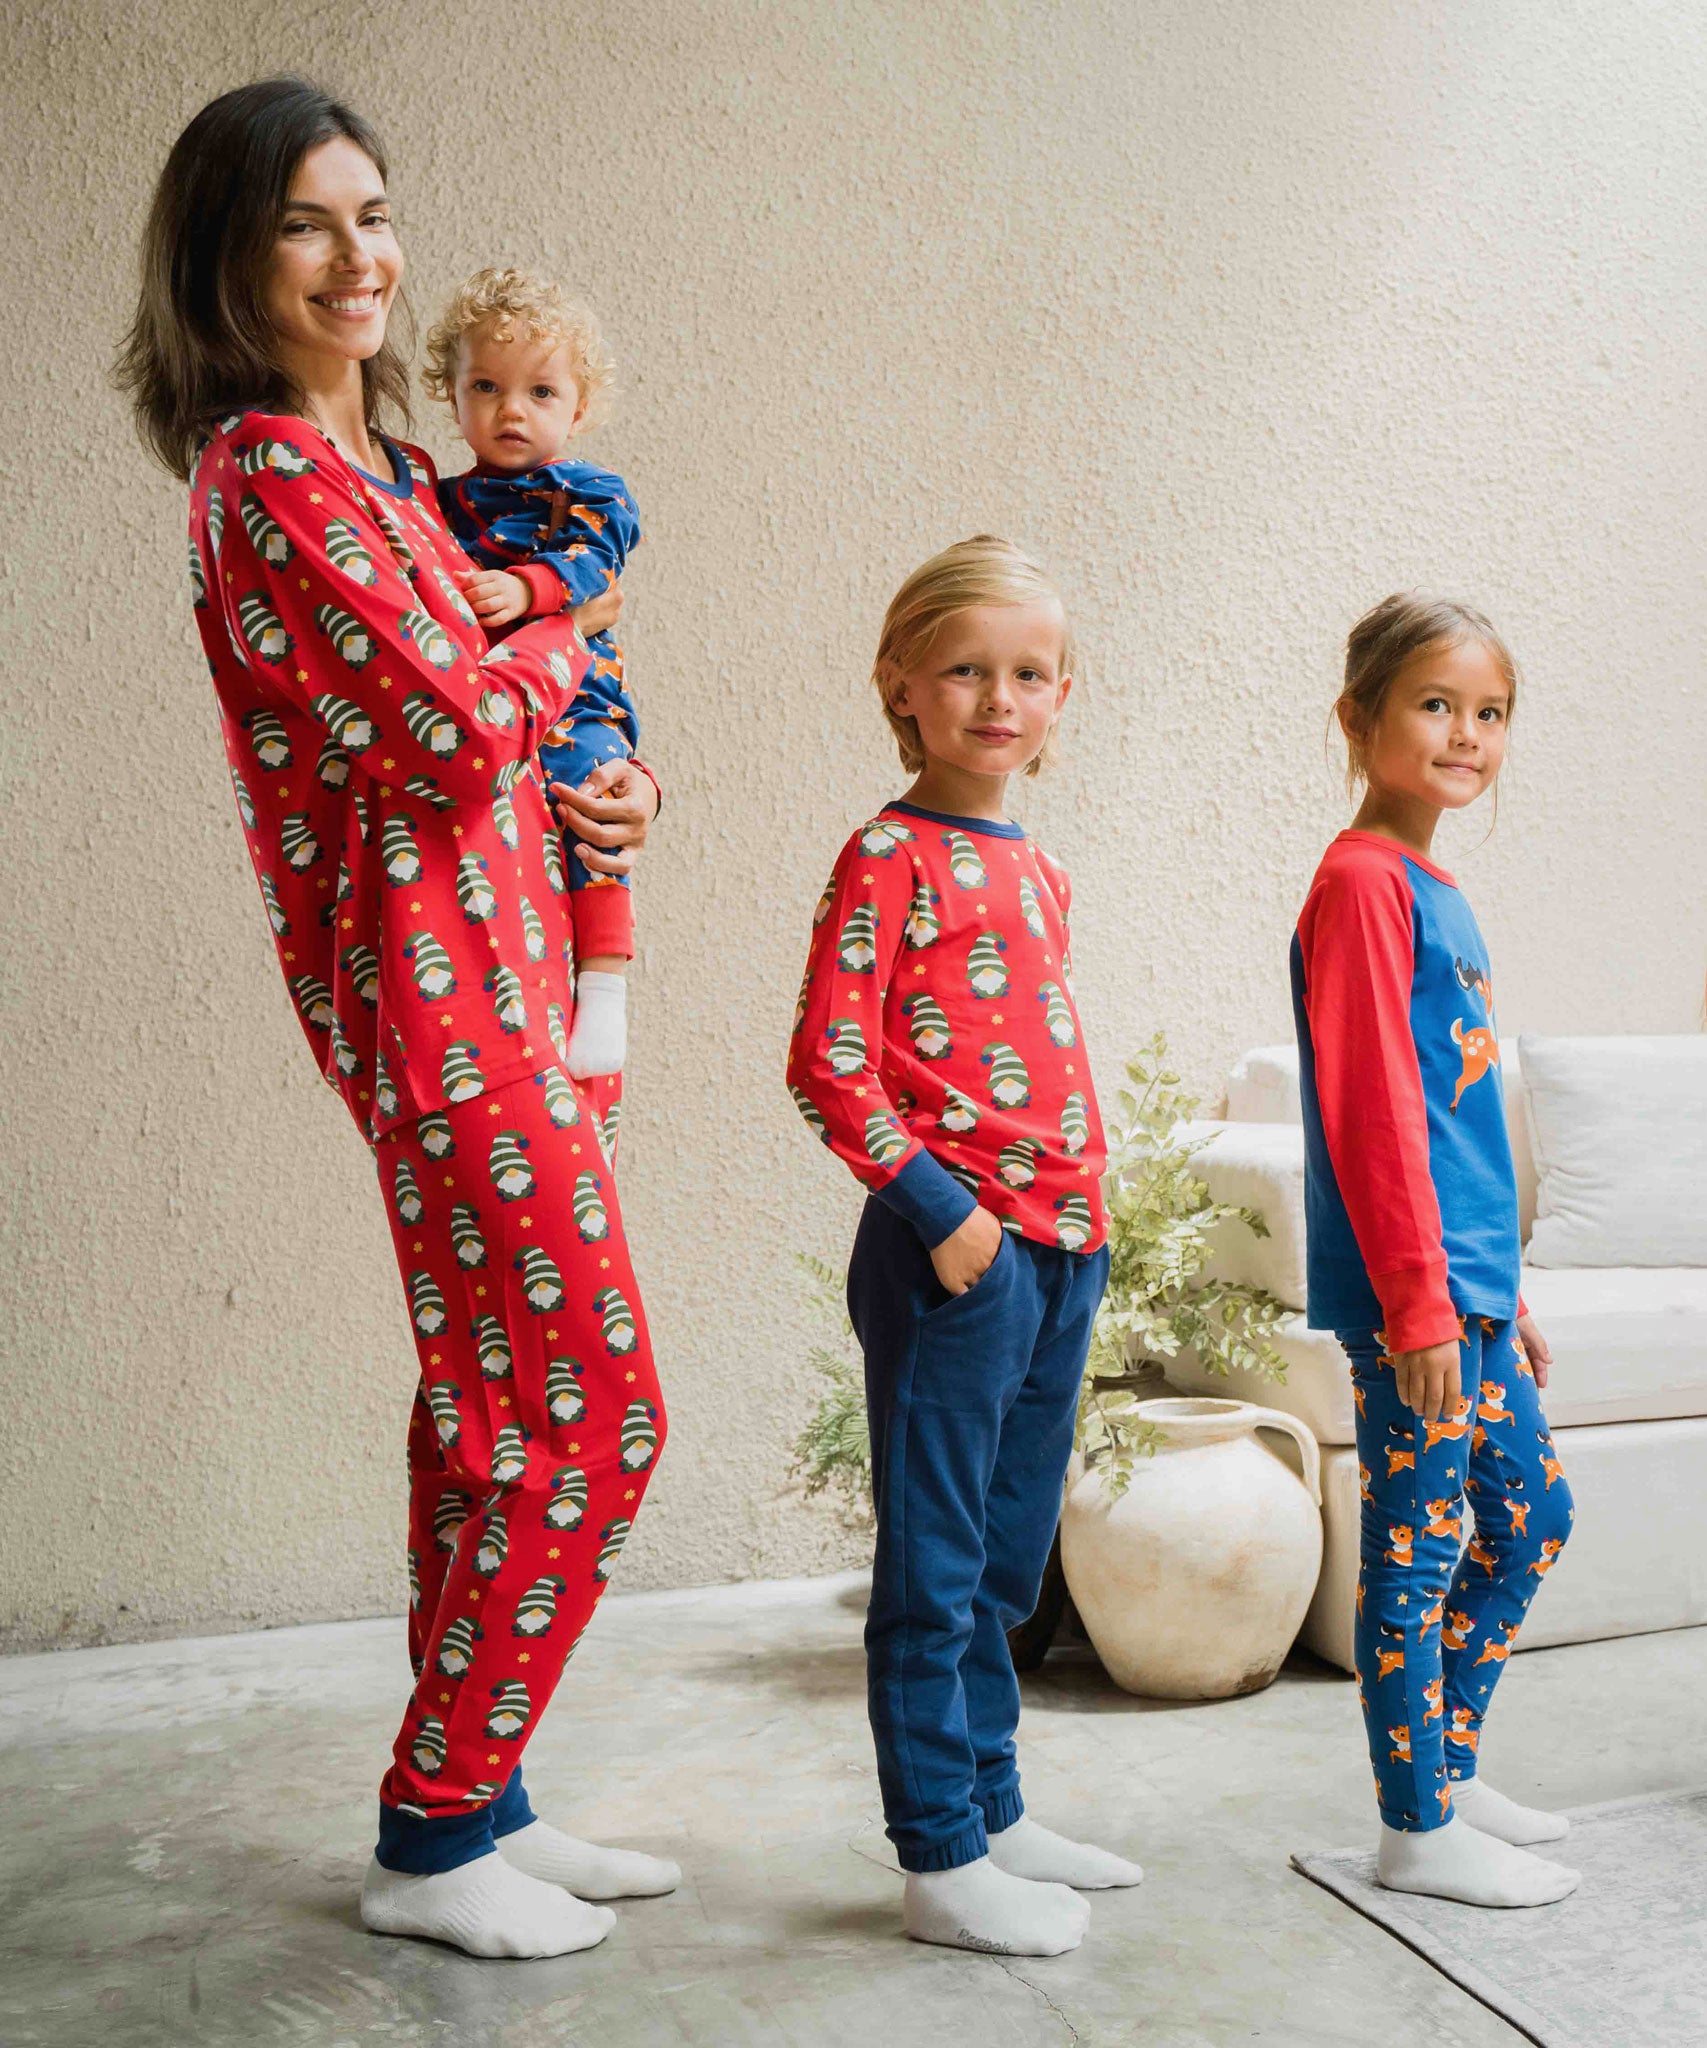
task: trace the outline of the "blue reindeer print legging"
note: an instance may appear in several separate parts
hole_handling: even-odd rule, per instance
[[[1398,1400],[1393,1362],[1373,1330],[1338,1333],[1352,1364],[1362,1510],[1354,1658],[1382,1820],[1395,1830],[1424,1833],[1450,1821],[1452,1783],[1474,1777],[1482,1722],[1531,1600],[1570,1536],[1572,1497],[1553,1446],[1531,1368],[1513,1322],[1461,1318],[1461,1397],[1453,1411],[1427,1423]]]

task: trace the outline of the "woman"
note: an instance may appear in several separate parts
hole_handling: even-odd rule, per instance
[[[246,86],[205,106],[173,146],[146,229],[142,296],[121,367],[145,443],[191,487],[191,582],[240,811],[284,973],[315,1057],[374,1148],[419,1348],[421,1379],[409,1432],[411,1655],[418,1679],[380,1793],[379,1845],[363,1886],[362,1918],[375,1931],[434,1937],[478,1955],[540,1956],[594,1945],[615,1922],[594,1900],[672,1889],[674,1865],[575,1841],[531,1815],[519,1758],[609,1574],[664,1438],[664,1417],[611,1175],[618,1083],[576,1085],[561,1066],[574,998],[562,854],[533,761],[536,743],[573,697],[605,605],[531,624],[491,652],[459,589],[473,568],[437,519],[429,458],[378,431],[380,404],[405,402],[405,363],[386,331],[402,272],[378,139],[354,113],[299,79]],[[552,790],[589,866],[624,874],[657,808],[657,787],[637,763],[610,763],[584,791]]]

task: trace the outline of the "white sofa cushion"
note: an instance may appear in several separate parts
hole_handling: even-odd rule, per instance
[[[1707,1268],[1567,1269],[1523,1269],[1525,1299],[1554,1354],[1544,1406],[1553,1427],[1707,1416]],[[1331,1333],[1312,1331],[1300,1315],[1283,1327],[1276,1344],[1289,1366],[1283,1385],[1248,1374],[1217,1375],[1186,1356],[1170,1363],[1167,1378],[1184,1392],[1218,1394],[1282,1409],[1299,1417],[1325,1445],[1355,1442],[1354,1415],[1346,1356]]]
[[[1707,1267],[1707,1035],[1558,1038],[1523,1035],[1520,1043],[1531,1138],[1540,1181],[1537,1214],[1528,1254],[1530,1263],[1547,1268]]]
[[[1298,1052],[1295,1044],[1279,1044],[1251,1049],[1230,1071],[1227,1087],[1227,1120],[1302,1126]],[[1500,1040],[1503,1100],[1519,1199],[1520,1234],[1527,1240],[1536,1214],[1536,1169],[1531,1151],[1518,1039]]]
[[[1248,1207],[1260,1213],[1269,1230],[1267,1237],[1258,1237],[1243,1222],[1227,1220],[1213,1233],[1214,1253],[1204,1276],[1263,1286],[1293,1309],[1303,1309],[1306,1296],[1303,1132],[1298,1124],[1269,1121],[1191,1127],[1215,1131],[1210,1143],[1195,1157],[1194,1166],[1215,1200]]]

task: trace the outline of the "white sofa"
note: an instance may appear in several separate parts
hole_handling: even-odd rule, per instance
[[[1686,1265],[1531,1265],[1538,1173],[1517,1043],[1502,1039],[1501,1073],[1519,1187],[1525,1254],[1522,1291],[1554,1354],[1545,1404],[1578,1509],[1573,1541],[1536,1600],[1518,1647],[1526,1648],[1707,1623],[1707,1259]],[[1258,1210],[1271,1234],[1260,1239],[1242,1224],[1223,1225],[1212,1272],[1262,1285],[1298,1310],[1276,1344],[1289,1365],[1286,1382],[1209,1372],[1188,1355],[1170,1365],[1167,1378],[1184,1392],[1245,1398],[1299,1416],[1321,1443],[1325,1559],[1301,1640],[1323,1658],[1350,1671],[1360,1509],[1351,1394],[1345,1355],[1332,1334],[1310,1329],[1305,1319],[1304,1164],[1296,1048],[1281,1045],[1247,1053],[1230,1076],[1227,1113],[1197,1164],[1214,1197]],[[1675,1131],[1660,1139],[1688,1208],[1707,1198],[1707,1121],[1678,1152]],[[1686,1114],[1700,1122],[1696,1052],[1707,1061],[1707,1041],[1631,1041],[1686,1052],[1690,1084]],[[1610,1046],[1610,1041],[1550,1041],[1539,1047]],[[1555,1254],[1569,1218],[1549,1224]],[[1675,1257],[1679,1233],[1658,1232]]]

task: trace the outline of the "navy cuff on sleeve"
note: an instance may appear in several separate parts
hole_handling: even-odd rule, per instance
[[[955,1180],[929,1152],[921,1149],[889,1182],[873,1191],[877,1198],[914,1227],[928,1251],[941,1244],[959,1228],[978,1205],[976,1197]]]

